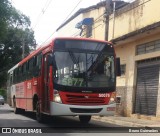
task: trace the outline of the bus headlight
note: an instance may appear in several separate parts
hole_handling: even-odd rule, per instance
[[[57,90],[54,90],[54,102],[61,103],[62,103],[61,98]]]
[[[115,99],[114,98],[110,98],[110,104],[115,103]]]
[[[116,93],[112,93],[112,94],[110,98],[109,104],[110,104],[116,103]]]

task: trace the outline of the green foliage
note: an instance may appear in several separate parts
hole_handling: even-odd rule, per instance
[[[6,38],[7,27],[8,23],[7,25],[7,19],[8,21],[10,17],[10,13],[11,14],[9,9],[11,8],[11,7],[10,3],[6,0],[1,0],[0,3],[0,42],[5,38]]]
[[[4,87],[6,82],[7,72],[9,69],[20,61],[22,57],[22,46],[24,43],[25,52],[25,56],[27,56],[35,47],[36,43],[34,37],[34,33],[30,26],[31,23],[29,18],[25,15],[19,11],[14,8],[8,0],[0,0],[0,87]]]

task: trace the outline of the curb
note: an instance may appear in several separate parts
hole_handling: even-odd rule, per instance
[[[117,125],[120,125],[124,127],[160,127],[160,123],[159,125],[155,124],[157,125],[152,124],[152,125],[141,124],[129,121],[124,120],[126,121],[119,120],[109,119],[109,117],[105,118],[106,117],[93,116],[92,119],[98,121],[104,122],[107,123],[105,122],[110,123]]]

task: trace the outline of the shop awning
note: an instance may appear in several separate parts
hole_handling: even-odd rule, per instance
[[[76,24],[75,28],[81,29],[83,25],[93,25],[93,18],[86,18]]]

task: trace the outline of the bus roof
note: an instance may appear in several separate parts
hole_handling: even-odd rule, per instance
[[[78,40],[84,40],[88,41],[101,42],[105,42],[111,44],[113,43],[107,41],[95,39],[89,38],[75,37],[57,37],[53,39],[52,42],[58,39],[62,39],[71,40],[75,40],[73,39]]]
[[[12,73],[12,71],[18,67],[18,64],[17,64],[9,70],[8,73]]]

